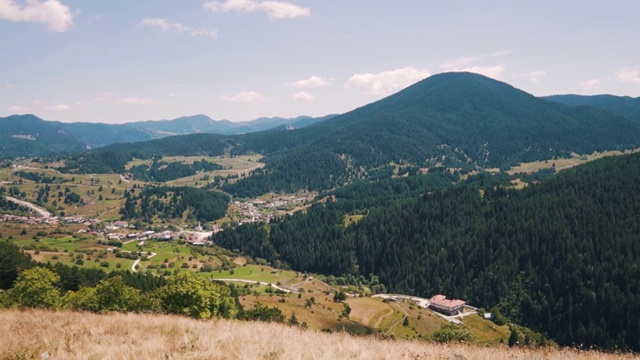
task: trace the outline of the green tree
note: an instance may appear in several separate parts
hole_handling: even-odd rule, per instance
[[[12,287],[20,271],[34,267],[34,263],[29,255],[25,253],[17,246],[7,241],[0,241],[0,289],[8,289]]]
[[[125,284],[124,280],[120,276],[103,280],[95,289],[95,311],[101,312],[108,311],[140,311],[140,291]]]
[[[158,296],[163,310],[168,313],[187,315],[195,318],[206,319],[213,317],[235,318],[238,313],[238,307],[229,287],[223,284],[213,282],[204,278],[199,278],[190,273],[183,273],[169,280],[168,284],[162,288],[158,290]]]
[[[515,329],[516,328],[512,328],[511,331],[508,341],[508,345],[511,347],[516,346],[519,342],[519,335]]]
[[[21,307],[46,308],[56,309],[60,307],[62,298],[59,290],[55,285],[60,281],[60,277],[52,271],[44,268],[36,267],[20,273],[13,288],[9,289],[7,293],[7,301],[9,305]]]
[[[250,310],[244,312],[243,317],[244,320],[254,321],[275,322],[284,322],[285,316],[279,308],[273,307],[268,307],[258,302],[259,303],[254,304],[254,308]]]
[[[348,298],[347,297],[346,293],[342,291],[339,291],[334,294],[334,299],[332,299],[336,302],[344,301]]]
[[[77,310],[92,311],[96,312],[98,308],[97,301],[96,293],[96,289],[92,287],[82,287],[77,291],[70,291],[65,299],[66,307]]]
[[[446,323],[441,325],[440,329],[433,333],[432,337],[435,341],[440,343],[459,342],[467,342],[471,340],[472,336],[470,332],[463,327],[450,323]]]

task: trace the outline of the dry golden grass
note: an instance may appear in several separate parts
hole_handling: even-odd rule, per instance
[[[379,340],[372,337],[356,337],[345,334],[327,334],[283,325],[220,320],[200,321],[182,317],[170,316],[123,314],[100,315],[83,313],[42,311],[38,310],[21,311],[1,310],[0,315],[4,330],[0,338],[1,359],[345,359],[576,359],[638,359],[638,355],[608,354],[562,349],[544,349],[540,350],[476,347],[461,345],[438,345],[421,342]]]

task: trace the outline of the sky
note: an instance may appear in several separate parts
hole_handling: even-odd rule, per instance
[[[30,113],[50,121],[115,123],[167,119],[203,113],[216,120],[244,121],[264,117],[320,116],[346,112],[383,98],[433,74],[451,71],[471,71],[497,79],[537,96],[572,93],[585,95],[606,94],[640,97],[640,0],[593,1],[589,0],[438,0],[293,0],[289,1],[237,0],[113,0],[97,1],[75,0],[0,0],[0,116]]]

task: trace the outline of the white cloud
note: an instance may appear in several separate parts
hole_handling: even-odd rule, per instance
[[[200,29],[196,30],[191,30],[190,35],[194,37],[202,36],[206,37],[217,38],[218,36],[218,31],[215,29]]]
[[[601,83],[602,82],[598,79],[593,79],[588,81],[582,82],[580,84],[581,86],[587,89],[590,89],[597,85]]]
[[[15,105],[12,106],[8,108],[9,111],[14,114],[22,114],[30,112],[28,111],[30,110],[26,107]]]
[[[31,103],[33,106],[40,107],[44,106],[44,102],[40,100],[32,100]]]
[[[623,68],[618,71],[617,76],[618,80],[622,82],[633,83],[640,83],[640,65],[635,65],[637,66],[632,66]]]
[[[262,11],[266,12],[269,18],[274,19],[289,19],[299,17],[309,16],[311,12],[309,8],[304,8],[288,2],[278,1],[236,0],[227,0],[223,2],[219,1],[211,1],[203,4],[203,8],[211,11],[215,13],[222,12],[228,12],[232,11],[247,12]]]
[[[139,26],[140,25],[150,26],[159,28],[165,31],[171,31],[177,33],[187,33],[193,37],[202,36],[216,38],[218,34],[216,29],[205,29],[207,28],[196,29],[186,26],[180,23],[172,23],[162,18],[148,18],[150,19],[145,19],[139,22]]]
[[[467,67],[473,64],[486,59],[503,56],[511,54],[511,50],[502,50],[496,52],[477,55],[464,56],[453,59],[446,62],[440,65],[441,68],[448,71],[453,68]]]
[[[540,70],[536,71],[535,71],[518,75],[516,76],[522,78],[527,78],[531,83],[535,83],[539,82],[540,77],[544,76],[546,75],[546,71]]]
[[[124,98],[120,101],[126,104],[145,105],[153,104],[157,103],[155,99],[151,97],[141,97],[143,98],[137,97],[130,97],[128,98]]]
[[[333,80],[328,78],[324,78],[319,76],[312,76],[308,78],[300,80],[290,83],[285,84],[285,85],[298,88],[311,87],[317,87],[331,84]]]
[[[245,91],[236,94],[232,96],[222,95],[221,100],[226,102],[247,103],[256,103],[266,101],[265,97],[253,91]]]
[[[71,108],[69,105],[65,104],[59,104],[48,108],[49,110],[62,111],[67,111],[71,109]]]
[[[373,74],[375,73],[355,74],[350,78],[346,85],[348,89],[360,91],[366,94],[375,95],[387,95],[400,90],[412,84],[429,76],[429,72],[411,67],[399,69]]]
[[[66,31],[69,27],[73,25],[73,15],[68,7],[64,5],[58,0],[47,0],[43,1],[35,0],[0,0],[0,19],[18,22],[35,22],[47,25],[50,30],[61,32]]]
[[[293,95],[293,98],[296,100],[305,101],[309,101],[314,100],[314,96],[310,93],[306,92],[302,91],[304,92],[299,92]]]

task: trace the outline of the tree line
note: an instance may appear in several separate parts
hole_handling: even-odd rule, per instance
[[[596,161],[558,174],[524,190],[516,190],[501,186],[479,187],[477,183],[429,192],[417,197],[398,200],[392,204],[371,209],[360,221],[345,224],[345,210],[337,203],[317,204],[304,214],[294,214],[266,224],[245,224],[235,230],[217,233],[212,240],[223,247],[266,259],[273,264],[285,264],[297,270],[336,275],[377,275],[390,291],[427,296],[443,293],[489,309],[495,306],[510,319],[538,330],[562,344],[579,344],[609,349],[640,349],[640,196],[636,187],[640,180],[640,155],[629,155]]]

